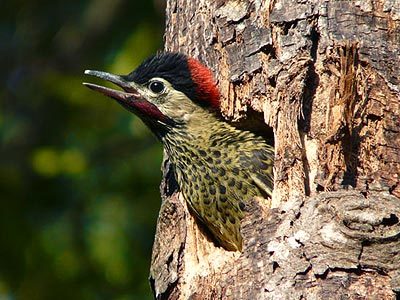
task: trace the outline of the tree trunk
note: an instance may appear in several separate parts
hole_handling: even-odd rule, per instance
[[[244,127],[252,125],[260,130],[273,127],[275,148],[275,183],[272,208],[268,208],[265,201],[255,199],[242,224],[244,243],[243,253],[229,252],[215,245],[200,228],[189,212],[170,175],[168,159],[164,163],[165,180],[162,185],[163,201],[159,217],[153,252],[150,280],[156,299],[395,299],[400,296],[400,39],[400,0],[331,1],[327,0],[217,0],[169,0],[167,5],[166,50],[179,51],[200,59],[213,70],[223,97],[222,112],[226,118]]]

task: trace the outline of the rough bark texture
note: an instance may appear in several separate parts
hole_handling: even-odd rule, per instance
[[[222,113],[232,121],[246,127],[260,120],[274,129],[275,142],[275,187],[271,210],[267,209],[263,199],[255,199],[241,227],[245,242],[243,253],[228,252],[214,245],[190,214],[169,173],[168,160],[164,163],[165,180],[162,186],[163,199],[154,246],[150,278],[155,296],[159,299],[392,299],[400,296],[400,11],[400,0],[331,1],[325,0],[262,0],[243,1],[235,0],[169,0],[167,7],[166,50],[183,52],[200,59],[213,70],[223,96]]]

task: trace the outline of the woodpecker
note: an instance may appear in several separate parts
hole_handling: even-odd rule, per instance
[[[253,196],[271,197],[273,186],[273,163],[274,149],[260,136],[246,130],[239,129],[226,121],[220,113],[220,94],[210,69],[195,59],[180,53],[163,52],[150,57],[128,75],[115,75],[100,71],[86,70],[85,74],[97,77],[119,86],[122,90],[113,89],[90,83],[82,83],[87,87],[114,99],[127,109],[141,118],[162,143],[170,159],[177,182],[190,211],[200,222],[204,224],[219,245],[230,251],[242,251],[242,241],[240,223],[246,210],[246,205]]]

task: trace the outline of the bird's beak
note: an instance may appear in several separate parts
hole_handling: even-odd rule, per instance
[[[92,70],[85,70],[84,74],[94,76],[105,80],[111,82],[115,84],[123,89],[123,91],[109,88],[95,84],[83,82],[83,86],[84,85],[91,89],[99,92],[120,102],[123,104],[130,106],[132,102],[141,98],[143,98],[132,85],[123,78],[123,76],[116,75],[105,72]]]

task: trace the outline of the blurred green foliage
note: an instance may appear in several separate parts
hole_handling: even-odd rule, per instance
[[[153,239],[160,199],[158,186],[160,181],[161,146],[137,118],[110,100],[83,87],[81,81],[90,80],[82,74],[86,68],[125,74],[138,65],[144,58],[162,47],[163,19],[163,1],[140,0],[136,1],[108,0],[76,1],[43,0],[35,1],[21,0],[2,2],[0,16],[0,59],[1,63],[0,122],[0,299],[152,299],[150,288],[147,280]]]

